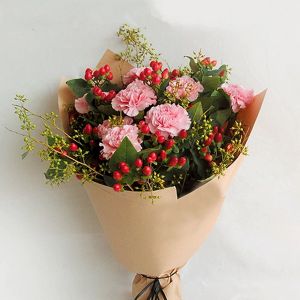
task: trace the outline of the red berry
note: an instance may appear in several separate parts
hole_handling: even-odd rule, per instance
[[[111,100],[116,96],[116,92],[114,90],[110,90],[106,96],[105,99],[107,100]]]
[[[99,70],[99,74],[102,76],[106,74],[108,72],[106,72],[104,67],[101,67]]]
[[[187,132],[185,129],[181,130],[179,133],[179,137],[183,139],[187,138],[188,133]]]
[[[112,80],[113,79],[113,75],[112,72],[109,72],[106,77],[108,80]]]
[[[174,157],[171,157],[168,163],[168,166],[173,167],[177,165],[178,161],[178,157],[176,156],[172,156]]]
[[[233,145],[230,143],[226,145],[225,149],[227,152],[231,152],[233,148]]]
[[[210,146],[212,142],[212,140],[209,136],[204,142],[205,147],[206,146]]]
[[[135,165],[137,168],[141,168],[143,165],[143,161],[139,158],[135,160]]]
[[[174,139],[170,139],[166,141],[165,144],[166,149],[170,149],[174,146],[175,142]]]
[[[202,153],[206,153],[208,151],[207,147],[202,147],[201,150]]]
[[[92,70],[88,68],[89,69],[86,69],[85,74],[85,78],[86,80],[90,80],[94,77],[93,76]]]
[[[122,167],[120,169],[123,174],[128,174],[130,171],[130,169],[128,165],[126,164],[127,165],[122,165]]]
[[[169,77],[169,71],[167,68],[165,69],[164,70],[161,74],[162,78],[164,79],[168,79]]]
[[[209,133],[208,137],[209,135],[209,138],[213,139],[215,136],[216,135],[212,132],[210,133]]]
[[[216,133],[214,134],[218,133],[219,129],[219,127],[215,125],[213,128],[213,133]]]
[[[160,71],[162,67],[162,63],[161,62],[157,62],[159,69]]]
[[[139,79],[143,81],[146,80],[147,77],[146,76],[144,72],[141,72],[139,76]]]
[[[225,130],[225,128],[223,127],[219,127],[219,132],[223,134]]]
[[[148,155],[147,160],[150,164],[151,163],[157,160],[157,154],[154,152],[152,152]]]
[[[69,146],[70,151],[75,152],[78,150],[78,145],[74,143],[71,143]]]
[[[91,139],[89,142],[90,147],[92,147],[92,149],[95,145],[95,140]]]
[[[126,165],[127,167],[127,163],[125,162],[120,162],[119,165],[119,169],[120,169],[124,166]]]
[[[211,162],[213,158],[211,154],[207,153],[204,157],[205,160],[209,162]]]
[[[150,129],[148,125],[147,124],[143,124],[145,125],[142,125],[140,129],[143,134],[148,134],[150,131]]]
[[[152,74],[152,70],[149,68],[145,68],[144,71],[144,73],[147,77],[151,75]]]
[[[210,64],[211,64],[212,67],[215,67],[217,65],[217,61],[216,60],[212,60]]]
[[[150,66],[153,70],[153,71],[157,72],[161,67],[159,63],[155,61],[151,61]]]
[[[120,181],[121,180],[123,176],[122,175],[119,171],[114,171],[113,173],[113,177],[116,181]]]
[[[62,158],[63,157],[67,157],[68,154],[66,150],[62,150],[61,153]]]
[[[157,137],[157,142],[160,144],[164,143],[165,139],[165,137],[161,135]]]
[[[101,92],[100,95],[99,95],[102,100],[106,99],[107,95],[107,93],[103,92]]]
[[[98,78],[100,74],[98,70],[95,70],[93,73],[93,77],[97,78],[97,76]]]
[[[160,154],[160,158],[163,160],[165,160],[167,158],[167,154],[165,150],[161,150]]]
[[[161,78],[158,76],[154,76],[156,77],[152,77],[152,83],[155,85],[159,85],[161,82]]]
[[[150,176],[152,172],[152,168],[149,166],[144,166],[142,170],[143,174],[146,176]]]
[[[187,161],[186,157],[179,157],[178,161],[178,165],[180,166],[184,166],[185,165]]]
[[[180,75],[180,71],[178,69],[174,69],[171,74],[172,74],[173,77],[178,77]]]
[[[111,69],[109,65],[107,64],[103,67],[106,73],[108,73]]]
[[[142,120],[139,122],[139,126],[141,129],[142,126],[146,124],[144,120]]]
[[[222,70],[219,74],[220,77],[223,77],[225,73],[225,70]]]
[[[94,95],[99,96],[101,95],[102,91],[98,86],[94,86],[92,90]]]
[[[89,135],[92,133],[93,129],[94,128],[90,125],[92,124],[86,124],[84,128],[83,129],[83,133]]]
[[[113,187],[114,191],[119,192],[122,190],[122,185],[119,183],[117,183],[113,185]]]
[[[94,127],[93,129],[93,133],[94,135],[98,135],[98,127]]]
[[[210,65],[211,61],[210,63],[210,57],[208,57],[204,58],[201,62],[202,64],[206,66]]]
[[[217,133],[215,136],[215,138],[214,138],[217,143],[218,143],[222,142],[223,138],[223,137],[221,133]]]

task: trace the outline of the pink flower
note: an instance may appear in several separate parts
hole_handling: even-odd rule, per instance
[[[176,78],[178,79],[171,80],[166,90],[177,99],[181,99],[186,98],[191,102],[196,100],[198,97],[199,93],[203,92],[204,88],[200,83],[195,81],[195,80],[188,76],[184,76],[180,77]]]
[[[99,137],[102,138],[103,138],[111,127],[112,127],[110,121],[108,120],[104,120],[102,124],[98,125],[97,132]],[[121,125],[131,125],[133,123],[133,119],[129,117],[125,116],[123,119],[123,124]]]
[[[117,111],[123,111],[127,115],[131,117],[138,115],[139,111],[143,111],[143,110],[151,105],[155,104],[157,98],[153,89],[139,80],[135,80],[126,87],[126,89],[120,91],[112,101],[112,107]]]
[[[142,149],[141,145],[140,145],[142,141],[139,139],[138,134],[138,127],[135,125],[123,125],[121,126],[117,126],[109,128],[107,130],[103,136],[102,137],[102,143],[100,143],[100,146],[103,146],[102,154],[105,159],[109,159],[118,148],[120,145],[123,139],[127,136],[136,150],[139,151]]]
[[[252,102],[254,98],[254,94],[253,90],[249,90],[242,87],[236,84],[224,84],[223,83],[222,88],[227,95],[230,96],[232,110],[236,113],[241,109],[243,109]]]
[[[178,136],[179,132],[184,129],[186,130],[190,129],[191,121],[187,112],[182,106],[174,104],[163,104],[151,108],[147,113],[145,117],[145,121],[146,121],[152,133],[155,133],[156,131],[160,131],[162,135],[166,138],[170,137]]]
[[[132,68],[128,73],[123,76],[123,81],[125,85],[127,85],[132,82],[140,76],[141,72],[143,72],[144,71],[146,67],[141,67],[139,68]]]
[[[88,103],[86,99],[86,95],[83,96],[83,97],[76,99],[75,98],[75,103],[74,105],[77,112],[81,114],[85,114],[89,112],[90,110],[89,104]]]

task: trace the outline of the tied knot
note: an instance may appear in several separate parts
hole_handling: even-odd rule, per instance
[[[177,270],[176,270],[171,273],[170,274],[159,277],[155,277],[149,276],[143,274],[139,274],[143,277],[152,280],[148,285],[146,285],[134,299],[134,300],[138,300],[143,294],[147,292],[147,290],[150,290],[149,294],[146,300],[160,300],[160,299],[164,300],[168,300],[163,290],[163,287],[161,286],[160,279],[169,279],[169,285],[172,281],[172,275],[173,277],[176,273],[177,275]],[[159,297],[161,296],[162,298]]]

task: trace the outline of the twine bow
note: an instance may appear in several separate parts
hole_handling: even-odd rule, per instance
[[[163,288],[160,283],[160,279],[170,279],[169,285],[172,281],[172,276],[176,274],[177,273],[177,269],[170,274],[165,276],[159,277],[151,277],[146,275],[140,274],[142,276],[148,279],[152,279],[152,281],[142,289],[138,295],[134,298],[134,300],[138,300],[149,288],[150,290],[150,292],[146,300],[168,300],[163,290]],[[159,297],[161,296],[162,298]]]

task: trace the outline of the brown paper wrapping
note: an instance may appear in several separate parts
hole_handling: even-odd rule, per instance
[[[137,274],[133,282],[132,293],[135,298],[153,279],[142,276],[160,277],[159,281],[168,300],[181,300],[179,272],[173,272],[184,266],[200,246],[214,225],[219,214],[228,187],[243,159],[241,154],[228,169],[225,176],[216,177],[184,196],[178,199],[175,187],[171,187],[157,191],[144,193],[127,191],[120,193],[116,193],[109,187],[96,183],[86,183],[84,186],[95,210],[113,252],[116,257],[128,270]],[[239,118],[248,127],[247,138],[250,134],[265,96],[266,90],[256,96],[252,104],[239,114]],[[122,74],[126,73],[131,67],[128,63],[116,60],[114,55],[111,51],[107,50],[97,66],[109,63],[115,76],[114,83],[120,83]],[[68,129],[68,120],[65,107],[73,103],[74,98],[65,83],[61,83],[58,93],[59,101],[59,108],[64,127]],[[146,300],[149,294],[149,289],[137,299]],[[159,196],[154,201],[149,195]],[[172,273],[172,277],[164,277]]]

